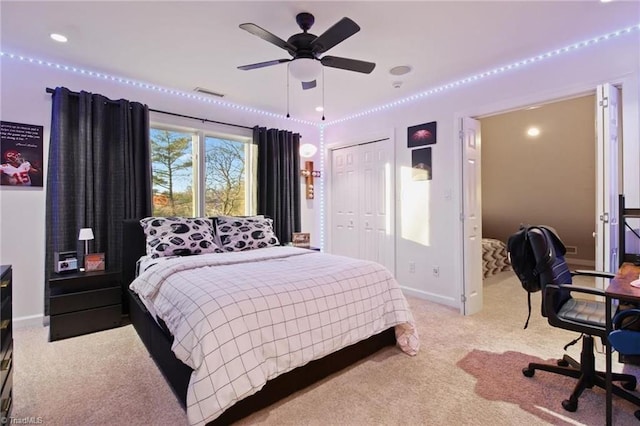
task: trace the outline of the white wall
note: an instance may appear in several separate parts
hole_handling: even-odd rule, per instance
[[[2,56],[0,60],[0,120],[44,126],[44,141],[45,177],[51,121],[51,95],[45,92],[47,87],[64,86],[75,92],[83,90],[104,95],[112,99],[123,98],[148,104],[150,108],[248,126],[257,125],[285,129],[301,133],[305,142],[317,141],[318,130],[315,126],[237,109],[231,109],[146,89],[137,88],[46,66],[31,64]],[[0,264],[13,264],[13,313],[16,326],[31,324],[42,324],[44,301],[44,280],[45,216],[46,188],[15,188],[3,186],[0,190]],[[302,202],[303,229],[317,235],[314,221],[313,202]]]
[[[461,203],[460,150],[458,137],[459,119],[462,115],[475,117],[596,90],[596,84],[607,82],[623,83],[624,186],[629,206],[640,205],[639,170],[640,159],[639,108],[640,42],[638,33],[612,40],[546,60],[431,95],[420,101],[409,102],[398,107],[329,126],[325,130],[325,145],[344,144],[363,139],[363,134],[382,134],[395,133],[396,171],[396,277],[407,292],[458,308],[462,289]],[[411,166],[411,151],[407,147],[407,127],[437,120],[437,143],[432,145],[433,165],[433,179],[426,184],[402,180],[402,170]],[[412,241],[412,236],[429,235],[427,244]],[[409,262],[415,262],[415,273],[409,273]],[[439,267],[439,278],[434,277],[433,267]],[[452,76],[452,81],[470,76]],[[399,97],[412,95],[399,93]],[[569,168],[572,160],[567,158]]]
[[[477,116],[592,90],[599,83],[609,81],[623,83],[624,135],[624,186],[628,206],[640,206],[640,153],[639,108],[640,83],[639,34],[630,35],[511,72],[495,76],[410,103],[398,108],[325,127],[324,136],[326,145],[365,141],[369,137],[390,137],[395,146],[397,171],[396,212],[396,274],[401,284],[410,292],[456,307],[461,289],[460,198],[460,170],[456,119],[462,115]],[[102,94],[112,99],[123,98],[148,104],[151,108],[249,126],[259,125],[287,129],[302,133],[304,142],[316,143],[320,141],[318,130],[314,126],[237,109],[229,109],[184,98],[119,84],[52,68],[2,57],[0,61],[0,120],[44,126],[45,160],[47,156],[52,98],[45,91],[46,87],[64,86],[74,91],[84,90]],[[44,283],[45,189],[0,187],[0,263],[14,265],[14,316],[16,324],[41,323],[43,312]],[[406,148],[406,127],[434,120],[438,122],[438,142],[433,147],[433,179],[421,188],[410,182],[402,182],[402,170],[411,166],[410,150]],[[303,231],[312,232],[312,245],[319,245],[321,193],[317,192],[316,199],[302,201]],[[404,231],[412,234],[428,231],[429,245],[416,243],[402,237]],[[329,174],[324,171],[317,189],[328,182]],[[409,274],[407,264],[415,260],[416,272]],[[434,278],[431,271],[434,266],[440,267],[440,278]],[[312,160],[320,167],[321,157],[319,152]],[[414,218],[402,221],[403,214]],[[452,76],[453,81],[467,76]],[[421,199],[413,193],[418,188]]]

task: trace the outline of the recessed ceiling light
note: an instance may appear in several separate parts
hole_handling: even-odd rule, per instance
[[[527,131],[527,135],[531,137],[535,137],[539,136],[540,132],[539,128],[535,127],[530,127]]]
[[[412,70],[411,66],[405,65],[401,66],[397,66],[390,69],[390,74],[395,76],[404,75],[408,73]]]
[[[314,109],[318,112],[321,112],[325,109],[321,106],[318,106]]]
[[[61,34],[55,33],[51,33],[50,36],[52,40],[59,42],[64,43],[68,41],[67,37]]]

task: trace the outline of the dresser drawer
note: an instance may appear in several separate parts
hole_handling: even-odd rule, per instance
[[[3,349],[12,339],[12,320],[10,316],[5,319],[5,313],[3,310],[2,315],[0,322],[0,344]],[[9,312],[10,314],[10,309]]]
[[[2,277],[0,280],[0,300],[4,302],[6,300],[10,300],[12,292],[12,271],[10,268]]]
[[[0,382],[4,386],[7,379],[12,368],[12,363],[13,347],[12,342],[8,349],[3,358],[0,362]]]
[[[8,419],[10,417],[12,405],[12,386],[13,382],[12,377],[12,365],[8,372],[6,382],[5,382],[0,395],[0,417]]]
[[[50,297],[50,315],[64,314],[89,309],[98,308],[121,303],[121,287],[113,287],[102,289],[77,292]]]
[[[121,326],[121,304],[57,315],[50,315],[50,341],[76,336],[110,328]]]

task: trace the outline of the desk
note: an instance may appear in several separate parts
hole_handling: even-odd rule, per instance
[[[608,336],[611,331],[612,325],[612,321],[611,303],[612,299],[640,303],[640,288],[632,287],[629,283],[637,278],[640,274],[640,266],[636,266],[630,263],[623,263],[620,268],[614,279],[613,278],[605,291],[606,299],[606,335]],[[612,425],[612,391],[612,352],[611,347],[607,340],[606,349],[606,426]]]

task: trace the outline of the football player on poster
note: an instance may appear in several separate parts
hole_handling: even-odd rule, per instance
[[[13,149],[10,149],[4,152],[3,159],[7,162],[0,164],[0,177],[2,185],[28,186],[32,186],[31,174],[39,173],[39,169],[35,168],[31,163],[23,158],[20,152]]]

